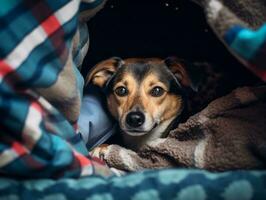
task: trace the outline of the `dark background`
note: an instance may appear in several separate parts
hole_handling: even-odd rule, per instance
[[[205,17],[202,9],[196,4],[188,0],[109,0],[104,8],[94,18],[89,21],[88,25],[90,33],[90,46],[89,51],[85,59],[82,72],[85,75],[90,68],[100,61],[113,56],[117,56],[122,58],[135,57],[159,57],[164,58],[170,56],[176,56],[191,61],[206,61],[210,63],[215,67],[218,68],[226,74],[225,85],[235,86],[242,85],[248,85],[258,80],[232,56],[226,49],[223,44],[219,41],[205,21]]]

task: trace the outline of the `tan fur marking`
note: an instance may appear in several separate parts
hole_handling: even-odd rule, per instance
[[[177,60],[173,62],[172,63],[170,66],[168,66],[172,72],[178,79],[181,83],[183,85],[188,87],[193,85],[192,84],[192,83],[189,77],[189,75],[185,69],[185,66]]]
[[[167,86],[164,83],[160,82],[156,74],[151,73],[147,76],[143,82],[140,87],[142,92],[141,94],[141,98],[145,109],[146,109],[148,113],[150,113],[153,118],[158,118],[160,115],[160,120],[163,121],[167,120],[174,117],[182,107],[182,103],[181,98],[179,98],[174,95],[169,94],[166,92],[160,97],[151,97],[149,93],[152,88],[157,86],[161,87],[166,91],[168,90]]]
[[[115,59],[111,58],[110,59],[103,61],[99,63],[90,70],[92,71],[90,71],[85,79],[85,84],[87,85],[92,82],[94,82],[92,83],[101,87],[103,87],[103,86],[110,76],[110,71],[111,73],[116,71],[115,63],[117,62]]]
[[[165,90],[167,91],[168,89],[166,85],[164,83],[160,82],[157,75],[151,72],[151,73],[148,74],[145,78],[145,79],[141,85],[141,86],[145,87],[145,92],[148,93],[149,93],[149,92],[153,87],[157,86],[161,87]]]
[[[116,95],[115,97],[118,102],[116,107],[119,106],[119,111],[120,109],[119,115],[121,119],[121,117],[123,118],[125,114],[127,114],[130,109],[133,106],[131,105],[135,105],[135,100],[137,95],[137,91],[138,85],[133,77],[130,73],[125,73],[122,78],[122,80],[115,84],[117,85],[114,86],[114,90],[117,88],[122,86],[127,88],[128,90],[128,95],[123,97],[120,97]]]
[[[181,98],[179,98],[173,95],[167,95],[167,97],[163,103],[164,111],[162,115],[162,116],[161,120],[164,121],[169,119],[176,115],[177,115],[178,111],[180,110],[182,106],[182,102]]]
[[[103,87],[103,86],[105,83],[107,79],[106,77],[105,79],[105,74],[103,72],[99,72],[93,77],[92,81],[94,85],[99,85],[97,86]]]

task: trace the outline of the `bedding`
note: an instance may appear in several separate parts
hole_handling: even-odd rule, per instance
[[[137,152],[115,145],[109,145],[101,153],[101,155],[108,165],[112,167],[127,171],[137,171],[149,168],[178,167],[190,167],[207,169],[215,171],[221,171],[235,169],[264,169],[266,164],[265,159],[266,134],[265,136],[266,124],[266,85],[259,87],[250,87],[238,88],[231,93],[225,96],[212,101],[205,109],[189,118],[185,123],[179,124],[177,128],[171,131],[167,137],[156,139],[144,146]]]
[[[179,125],[176,129],[171,132],[167,138],[155,140],[139,151],[135,152],[121,147],[117,145],[110,145],[100,153],[109,166],[115,167],[127,171],[136,171],[148,168],[155,168],[179,166],[193,167],[209,169],[218,171],[232,169],[244,168],[248,169],[253,168],[265,168],[265,134],[266,126],[265,87],[259,88],[240,88],[227,95],[212,102],[203,110],[190,118],[187,122]],[[227,49],[249,69],[264,81],[266,80],[266,5],[264,0],[238,0],[234,1],[216,0],[193,0],[202,7],[206,15],[206,19],[216,35],[224,44]]]
[[[15,180],[0,178],[0,199],[2,200],[13,199],[11,200],[21,199],[29,200],[33,199],[52,200],[56,199],[61,200],[70,199],[110,200],[115,199],[122,200],[126,199],[139,200],[153,199],[154,200],[196,200],[249,200],[253,199],[260,200],[264,200],[266,195],[266,173],[262,171],[233,171],[221,173],[212,173],[207,171],[187,169],[170,169],[166,170],[146,171],[139,173],[129,174],[122,177],[112,177],[107,179],[100,176],[93,176],[76,179],[65,178],[58,180],[45,179],[35,180],[15,181]]]
[[[102,163],[89,157],[85,144],[77,128],[77,121],[82,95],[83,79],[76,66],[80,67],[88,48],[89,38],[85,21],[95,14],[105,3],[101,0],[84,0],[81,5],[79,1],[6,1],[1,4],[0,11],[1,36],[0,53],[0,87],[1,91],[0,100],[1,119],[0,152],[0,199],[125,199],[125,196],[135,199],[265,199],[265,184],[266,176],[265,171],[248,171],[240,170],[216,173],[201,170],[187,169],[170,169],[140,172],[118,177],[104,178],[103,175],[113,175]],[[264,24],[266,20],[265,0],[238,0],[234,1],[212,0],[193,0],[201,5],[206,14],[206,18],[220,40],[224,42],[229,51],[247,67],[263,80],[266,81],[265,58],[265,42],[266,32]],[[260,146],[261,159],[265,159],[265,146]],[[33,42],[34,46],[19,42],[27,40]],[[79,19],[77,16],[78,9],[82,13]],[[38,24],[42,24],[41,29],[35,29]],[[64,9],[68,14],[60,12],[60,8]],[[46,17],[42,18],[40,12],[44,12]],[[26,18],[30,23],[23,23]],[[64,21],[58,24],[57,19]],[[24,13],[22,7],[27,8]],[[77,31],[78,22],[80,26]],[[25,37],[29,35],[35,37]]]

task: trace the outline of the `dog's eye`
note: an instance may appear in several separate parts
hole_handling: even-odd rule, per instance
[[[158,97],[163,95],[165,91],[162,87],[157,86],[155,87],[150,91],[150,95],[154,97]]]
[[[125,96],[129,93],[128,92],[127,88],[126,88],[122,86],[119,87],[115,89],[115,93],[119,96]]]

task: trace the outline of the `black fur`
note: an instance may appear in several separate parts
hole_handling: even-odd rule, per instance
[[[137,62],[133,64],[124,65],[120,66],[117,71],[111,79],[106,86],[106,92],[107,96],[112,90],[115,83],[119,82],[122,78],[124,73],[131,73],[135,79],[140,85],[142,81],[143,81],[148,74],[150,72],[151,72],[155,73],[158,77],[158,79],[162,82],[169,88],[169,92],[173,94],[182,95],[183,97],[184,93],[184,92],[180,84],[176,78],[171,72],[166,65],[162,64],[153,65],[149,63],[145,62]]]

